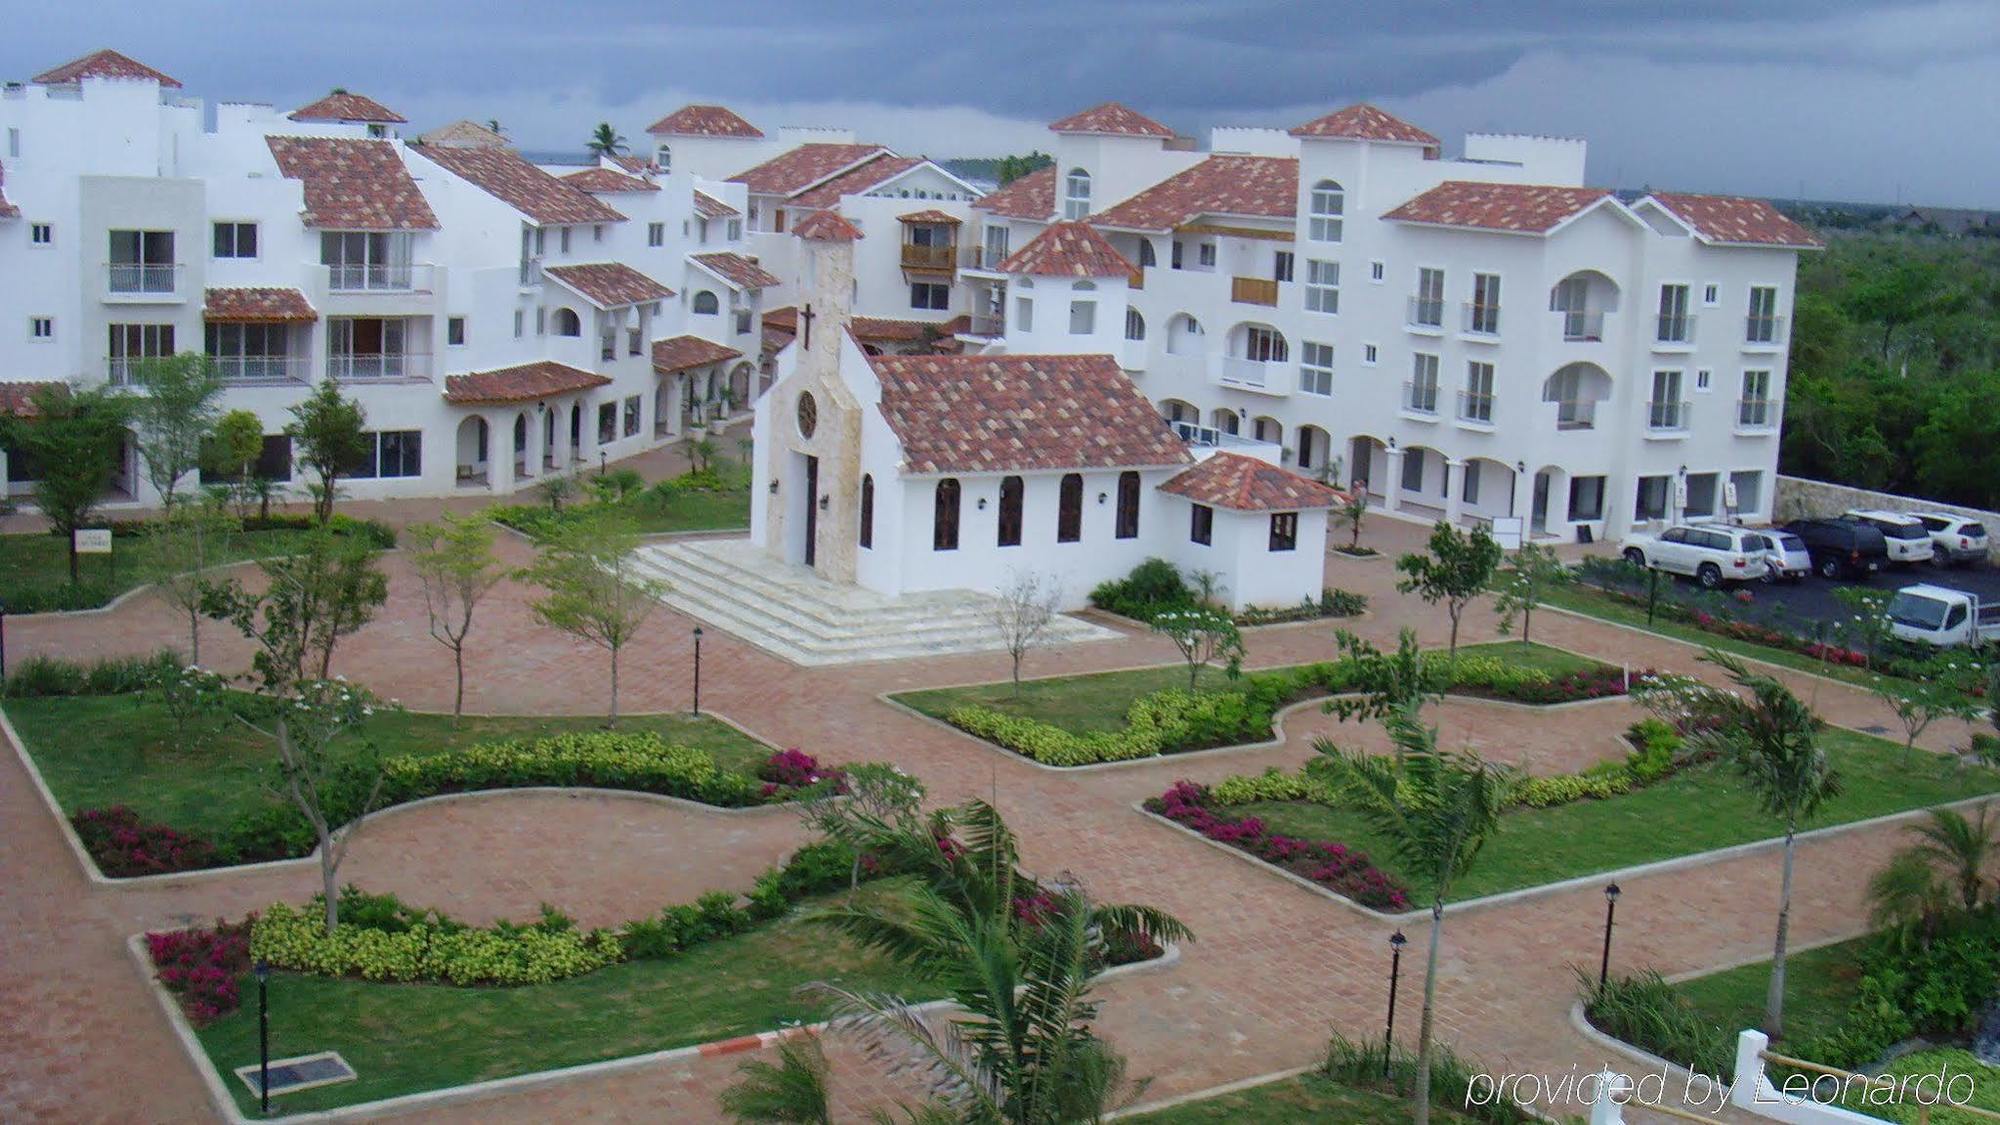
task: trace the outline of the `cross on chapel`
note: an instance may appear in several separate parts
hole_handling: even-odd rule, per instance
[[[811,331],[812,323],[818,314],[813,311],[811,304],[806,303],[799,316],[803,331],[802,346],[809,349],[811,345]]]

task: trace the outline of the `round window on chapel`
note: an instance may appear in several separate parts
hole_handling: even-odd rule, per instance
[[[798,397],[796,409],[797,426],[802,437],[810,439],[814,434],[817,424],[817,408],[815,399],[810,392],[802,392]]]

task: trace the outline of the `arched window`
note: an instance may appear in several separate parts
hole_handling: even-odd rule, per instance
[[[1283,334],[1273,328],[1262,325],[1246,325],[1242,339],[1242,357],[1261,362],[1287,362],[1289,357],[1288,343]]]
[[[714,292],[705,290],[696,293],[693,299],[693,312],[702,315],[716,315],[719,311],[719,301],[717,296]]]
[[[1322,180],[1315,184],[1310,194],[1309,238],[1314,241],[1340,242],[1342,237],[1344,206],[1344,191],[1340,184],[1331,180]]]
[[[1121,473],[1118,481],[1115,537],[1119,539],[1133,539],[1137,537],[1139,528],[1140,476],[1137,471],[1127,470]]]
[[[580,318],[576,312],[566,307],[556,309],[553,319],[554,334],[567,337],[579,337],[581,333]]]
[[[1150,268],[1156,266],[1156,252],[1151,238],[1140,238],[1139,243],[1139,264],[1141,268]]]
[[[662,173],[671,173],[671,147],[664,143],[657,146],[655,161]]]
[[[1091,189],[1091,178],[1089,173],[1081,168],[1073,168],[1068,172],[1065,183],[1064,218],[1071,220],[1079,220],[1084,218],[1090,213]]]
[[[1062,478],[1060,488],[1057,539],[1059,543],[1077,542],[1081,536],[1083,492],[1083,480],[1079,473],[1069,473]]]
[[[1138,309],[1128,307],[1125,320],[1125,330],[1124,335],[1127,340],[1141,341],[1145,339],[1146,328],[1143,316]]]
[[[1021,545],[1022,540],[1023,518],[1023,479],[1019,476],[1006,476],[1000,484],[997,544],[1004,547]]]
[[[1200,348],[1200,338],[1205,334],[1200,322],[1188,314],[1179,314],[1169,322],[1167,345],[1168,354],[1185,355],[1197,354]]]
[[[960,483],[954,478],[946,478],[939,481],[935,487],[934,510],[933,547],[936,551],[957,550],[959,543],[960,501],[961,495]]]
[[[864,474],[861,485],[859,539],[859,547],[872,549],[872,529],[874,510],[874,489],[872,474]]]
[[[1234,435],[1239,433],[1239,417],[1235,411],[1225,408],[1219,408],[1212,414],[1213,428],[1227,434]]]

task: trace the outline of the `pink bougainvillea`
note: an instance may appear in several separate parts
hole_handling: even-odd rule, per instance
[[[759,767],[758,777],[765,782],[764,797],[772,797],[787,789],[802,788],[830,780],[840,783],[844,775],[838,768],[822,767],[812,755],[795,748],[789,748],[774,753]]]
[[[149,932],[146,937],[149,954],[156,967],[159,982],[178,997],[186,1016],[199,1027],[237,1010],[240,1002],[239,978],[249,969],[250,918],[234,924],[218,920],[213,927],[163,932]]]
[[[1311,840],[1270,833],[1263,821],[1255,817],[1232,818],[1219,815],[1210,807],[1207,787],[1179,780],[1160,797],[1147,802],[1148,809],[1210,838],[1239,849],[1371,908],[1403,910],[1410,906],[1407,889],[1371,863],[1366,854],[1337,842]]]

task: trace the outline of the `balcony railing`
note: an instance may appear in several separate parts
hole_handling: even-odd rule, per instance
[[[1443,320],[1443,299],[1430,299],[1413,297],[1408,300],[1406,323],[1412,326],[1430,328],[1441,328]]]
[[[1695,314],[1659,314],[1656,319],[1656,342],[1664,344],[1690,344],[1694,342],[1697,323]]]
[[[1463,307],[1462,320],[1462,330],[1467,334],[1487,336],[1499,335],[1500,321],[1500,306],[1496,304],[1484,304],[1476,302],[1466,302]]]
[[[1491,425],[1493,418],[1494,396],[1490,393],[1483,393],[1461,390],[1458,394],[1458,409],[1457,418],[1461,421]]]
[[[1412,380],[1404,383],[1403,407],[1409,412],[1426,415],[1436,415],[1439,386],[1434,382],[1421,382]]]
[[[290,381],[303,382],[308,380],[310,375],[310,360],[307,356],[274,354],[270,355],[232,355],[208,357],[218,375],[228,382]]]
[[[969,247],[967,255],[967,268],[991,271],[995,270],[1009,255],[1007,248],[981,244]]]
[[[1222,356],[1221,383],[1261,390],[1271,386],[1274,375],[1287,365],[1234,356]]]
[[[1764,344],[1776,345],[1784,340],[1784,318],[1777,316],[1753,316],[1746,316],[1745,343],[1753,345]]]
[[[1600,310],[1580,309],[1576,310],[1558,310],[1557,314],[1561,319],[1562,339],[1566,342],[1598,342],[1604,340],[1604,312]]]
[[[328,264],[328,291],[333,292],[427,292],[431,290],[433,267],[427,264],[403,263],[399,264]]]
[[[1741,398],[1737,404],[1737,425],[1738,429],[1753,430],[1769,429],[1775,426],[1779,416],[1778,401],[1765,398]]]
[[[954,245],[923,245],[906,243],[901,246],[901,263],[903,268],[947,272],[955,268],[957,250]]]
[[[144,384],[138,377],[140,366],[158,357],[109,357],[106,361],[108,381],[115,386],[135,386]]]
[[[114,296],[173,296],[177,294],[182,266],[177,263],[106,263],[106,292]]]
[[[1680,432],[1688,429],[1691,412],[1691,403],[1687,401],[1662,401],[1656,400],[1648,403],[1648,430],[1664,432]]]
[[[1275,307],[1278,302],[1278,282],[1274,280],[1248,277],[1235,276],[1231,278],[1231,302]]]
[[[1556,428],[1560,431],[1594,429],[1595,410],[1599,400],[1587,399],[1585,400],[1554,400]]]
[[[430,377],[430,357],[428,353],[343,353],[328,355],[328,377],[340,380],[371,380],[426,379]]]
[[[1209,427],[1186,421],[1174,421],[1169,423],[1170,427],[1183,441],[1193,446],[1219,448],[1269,445],[1214,427]]]

